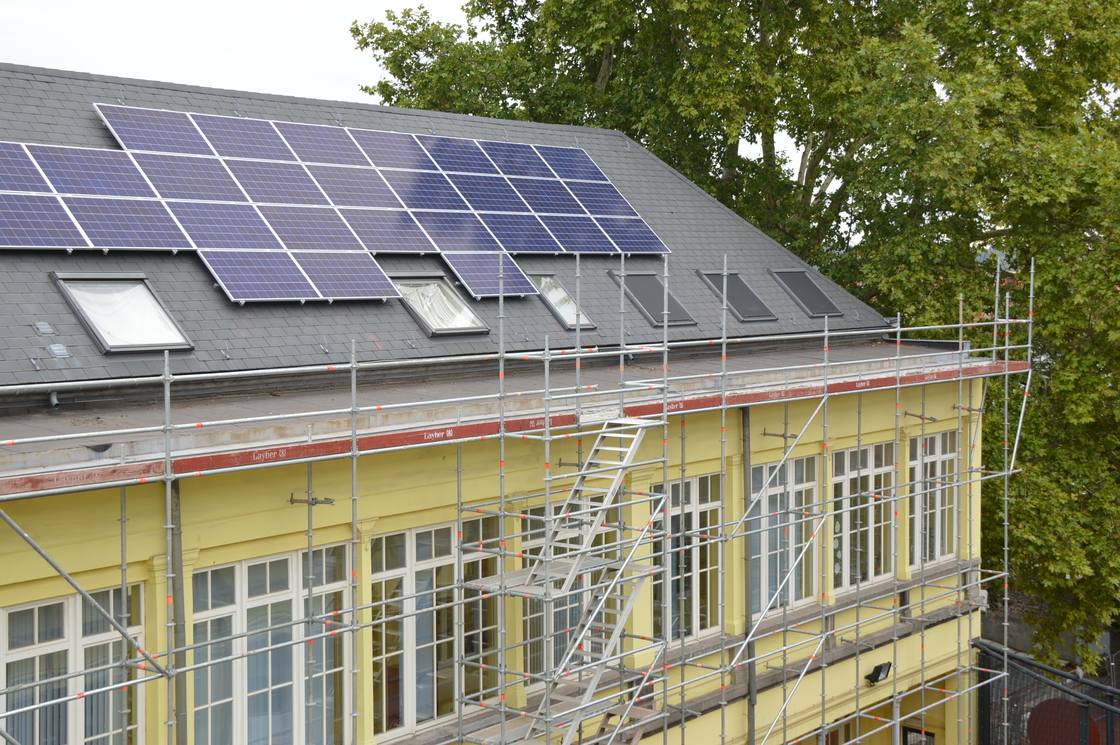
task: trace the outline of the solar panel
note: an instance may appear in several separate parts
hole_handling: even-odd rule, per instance
[[[701,276],[721,300],[724,296],[724,283],[726,278],[726,288],[727,306],[740,321],[765,320],[772,320],[776,317],[770,310],[750,288],[739,273],[728,273],[726,277],[720,272],[700,272]]]
[[[608,183],[597,183],[577,181],[570,181],[565,184],[587,211],[593,215],[639,217],[638,215],[614,186]]]
[[[370,162],[344,129],[339,127],[277,122],[276,127],[300,160],[307,162],[363,166],[369,166]]]
[[[161,197],[173,199],[235,201],[247,201],[246,197],[219,159],[156,154],[136,153],[133,157]]]
[[[483,214],[479,216],[506,250],[511,253],[532,252],[540,252],[561,253],[563,249],[545,228],[535,215],[503,214]]]
[[[21,144],[16,143],[0,142],[0,190],[40,192],[50,193],[51,189]]]
[[[779,283],[796,302],[812,317],[843,315],[839,309],[804,270],[791,270],[785,271],[779,270],[770,272]]]
[[[560,181],[519,178],[510,178],[509,181],[534,211],[538,213],[579,215],[587,214]]]
[[[477,142],[504,175],[549,178],[555,178],[555,174],[530,145],[515,143],[488,141]]]
[[[639,219],[602,217],[595,220],[622,252],[630,253],[668,253],[669,249],[665,245],[643,220]]]
[[[111,196],[154,197],[154,193],[138,169],[126,153],[117,151],[29,145],[28,150],[56,189],[61,193]]]
[[[256,202],[290,204],[317,204],[326,205],[330,202],[301,165],[292,163],[277,163],[234,160],[226,160],[227,166],[252,200]]]
[[[89,245],[60,203],[57,197],[32,195],[6,194],[0,193],[0,247],[88,247]]]
[[[327,250],[364,251],[364,248],[346,224],[335,210],[308,207],[260,206],[261,213],[287,247],[293,250]]]
[[[499,172],[479,146],[472,140],[425,135],[417,135],[417,139],[442,170],[467,173],[498,174]]]
[[[399,292],[370,254],[366,252],[302,252],[292,254],[295,260],[304,271],[324,298],[337,299],[380,299],[401,297]]]
[[[284,248],[253,206],[240,204],[213,204],[193,202],[167,202],[169,207],[198,248],[231,249],[268,249],[279,250]]]
[[[402,207],[401,203],[389,188],[377,171],[371,168],[352,168],[311,165],[308,170],[334,204],[342,206],[383,207]]]
[[[564,216],[541,216],[541,220],[558,241],[567,251],[585,253],[617,253],[617,249],[590,217]]]
[[[575,148],[566,148],[537,145],[535,149],[554,171],[563,179],[571,179],[610,182],[583,149]]]
[[[535,295],[539,292],[529,279],[511,257],[503,253],[481,253],[463,252],[461,253],[446,253],[441,256],[459,279],[468,292],[477,298],[503,295]]]
[[[408,212],[393,210],[353,210],[341,209],[341,214],[350,225],[368,250],[376,252],[431,253],[439,251]]]
[[[406,206],[410,208],[442,210],[469,210],[468,206],[454,189],[446,177],[440,173],[418,172],[388,170],[380,172]]]
[[[372,162],[379,167],[415,170],[438,170],[438,168],[412,135],[389,132],[355,129],[348,130]]]
[[[162,202],[154,201],[66,197],[64,202],[95,247],[171,249],[190,249],[192,245],[175,222]]]
[[[471,252],[490,251],[501,252],[502,248],[489,233],[476,215],[467,213],[414,212],[413,215],[441,251],[466,251]]]
[[[213,151],[186,113],[110,105],[98,103],[94,105],[114,136],[124,149],[202,155],[214,155]]]
[[[506,212],[530,212],[529,208],[505,178],[470,174],[449,174],[448,177],[473,209],[479,211]]]
[[[321,299],[319,294],[290,255],[286,252],[244,251],[220,251],[202,250],[199,255],[230,299],[237,302],[256,301],[272,301]]]
[[[192,118],[217,152],[221,156],[270,160],[295,161],[296,157],[290,149],[268,121],[240,118],[197,114],[193,114]]]

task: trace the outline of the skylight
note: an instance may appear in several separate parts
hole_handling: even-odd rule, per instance
[[[577,306],[575,301],[554,275],[530,275],[530,279],[539,291],[546,304],[561,323],[569,330],[575,329],[577,325],[582,329],[591,329],[596,327],[587,315],[580,310],[577,322]]]
[[[839,309],[817,285],[805,270],[771,270],[772,275],[802,309],[812,317],[844,315]]]
[[[443,278],[395,278],[393,282],[402,295],[405,304],[408,309],[429,335],[480,333],[488,333],[489,329],[471,310]]]
[[[657,274],[647,273],[633,273],[627,272],[624,285],[625,292],[630,299],[652,325],[657,326],[663,325],[665,288]],[[695,323],[694,319],[673,294],[670,290],[667,294],[668,304],[668,314],[667,319],[669,325],[683,325]],[[612,270],[609,275],[621,284],[623,278]]]
[[[125,352],[189,349],[193,346],[181,328],[167,312],[155,295],[143,274],[75,274],[51,273],[52,277],[89,334],[104,352]]]
[[[742,322],[751,321],[774,320],[776,317],[747,284],[738,272],[728,272],[726,278],[727,306],[738,320]],[[701,277],[722,301],[724,290],[724,276],[722,272],[705,272],[697,270]]]

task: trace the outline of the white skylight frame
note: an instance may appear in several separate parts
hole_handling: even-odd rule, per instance
[[[575,330],[577,326],[576,316],[577,310],[579,315],[578,327],[582,330],[591,330],[596,328],[595,324],[582,309],[578,308],[575,299],[557,279],[554,273],[542,272],[538,273],[526,273],[533,285],[538,289],[541,299],[561,324],[568,330]],[[544,285],[551,283],[551,293]]]
[[[389,278],[402,296],[401,301],[410,314],[429,336],[476,334],[488,334],[491,330],[478,316],[455,290],[445,276],[438,275],[395,274]],[[439,303],[445,303],[444,316],[454,315],[442,321],[434,311]],[[430,286],[434,291],[426,297],[419,292],[421,286]]]
[[[177,350],[192,350],[194,346],[182,327],[169,312],[152,287],[145,273],[123,272],[51,272],[50,276],[87,332],[104,354]],[[94,296],[88,292],[96,284],[102,288],[117,285],[116,308],[103,303],[99,306]]]

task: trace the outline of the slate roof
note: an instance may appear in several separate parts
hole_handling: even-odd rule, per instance
[[[806,268],[844,315],[828,319],[831,330],[885,328],[884,318],[815,271],[619,131],[499,120],[444,113],[240,92],[0,64],[0,140],[120,149],[93,109],[95,102],[286,121],[584,148],[669,248],[669,287],[697,323],[669,328],[670,341],[715,338],[721,335],[721,302],[696,274],[696,270],[719,271],[726,253],[729,272],[739,272],[778,318],[772,321],[740,322],[728,314],[728,336],[763,336],[823,329],[825,319],[808,317],[769,274],[768,270]],[[5,249],[0,254],[0,309],[8,329],[0,338],[0,385],[156,375],[162,371],[162,353],[101,354],[50,279],[48,272],[144,272],[161,300],[194,344],[194,351],[172,352],[172,372],[215,372],[318,364],[346,360],[351,339],[356,342],[359,360],[391,360],[498,351],[498,300],[467,301],[492,331],[489,335],[427,337],[399,301],[235,304],[227,299],[195,253],[63,251]],[[583,346],[616,346],[623,335],[627,344],[659,343],[663,331],[652,326],[627,299],[620,326],[620,289],[607,272],[620,270],[619,257],[585,256],[580,261],[581,306],[598,328],[581,332]],[[558,322],[539,297],[506,300],[505,341],[507,351],[532,350],[574,346],[575,336]],[[516,261],[528,273],[554,273],[574,296],[576,285],[574,257],[519,254]],[[452,276],[438,256],[377,255],[386,272],[430,272]],[[633,256],[626,259],[626,272],[662,272],[661,257]],[[70,357],[53,358],[47,345],[64,343]],[[39,322],[49,323],[56,333],[45,337],[34,327]]]

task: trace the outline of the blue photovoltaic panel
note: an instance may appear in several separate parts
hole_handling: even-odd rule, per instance
[[[425,149],[442,170],[469,173],[499,174],[499,172],[476,143],[472,140],[425,135],[417,135],[417,138]]]
[[[288,248],[292,250],[315,250],[360,251],[365,250],[346,224],[334,209],[321,209],[306,207],[260,206],[262,214]]]
[[[187,114],[178,112],[126,107],[103,104],[94,104],[123,148],[130,150],[135,150],[202,155],[214,155],[213,151],[199,132]]]
[[[370,254],[364,252],[300,252],[292,255],[324,297],[333,299],[362,298],[399,298],[399,292]]]
[[[167,202],[170,208],[198,248],[231,249],[263,249],[282,250],[282,246],[253,206],[242,204],[212,204],[196,202]]]
[[[509,255],[502,253],[464,253],[444,253],[442,257],[469,292],[476,297],[489,297],[503,295],[538,295],[537,289]]]
[[[562,179],[573,179],[610,182],[584,150],[576,148],[566,148],[538,145],[534,147],[542,157]]]
[[[665,245],[645,222],[640,219],[602,217],[596,219],[600,226],[614,242],[621,251],[628,253],[668,253],[669,249]]]
[[[232,301],[298,300],[321,299],[289,253],[280,251],[273,252],[253,251],[213,251],[205,250],[197,252]]]
[[[334,204],[344,206],[400,208],[401,203],[388,187],[376,170],[371,168],[351,168],[310,165],[308,170]]]
[[[50,193],[51,189],[38,170],[24,149],[22,145],[16,143],[0,142],[0,190],[40,192]]]
[[[616,253],[617,249],[611,243],[603,232],[589,217],[566,216],[541,216],[542,221],[567,251],[587,253]]]
[[[535,212],[555,214],[584,215],[585,211],[560,181],[517,178],[509,178],[511,183]]]
[[[479,216],[505,249],[510,253],[533,252],[543,252],[560,253],[564,250],[547,231],[535,215],[484,214]]]
[[[440,173],[416,172],[387,170],[380,172],[406,206],[410,208],[441,210],[469,210],[468,206],[458,194],[444,175]]]
[[[231,160],[225,161],[235,177],[253,201],[264,203],[297,204],[329,204],[327,198],[311,178],[302,165],[291,163],[277,163]]]
[[[142,170],[162,197],[172,199],[235,201],[247,201],[246,197],[218,159],[156,154],[136,153],[134,157]]]
[[[488,141],[479,141],[479,144],[503,174],[513,176],[522,176],[546,178],[555,178],[555,174],[530,145],[515,143]]]
[[[449,174],[448,177],[473,209],[477,211],[498,212],[530,212],[529,207],[511,186],[506,179],[499,176],[487,176],[468,174]]]
[[[103,199],[68,197],[64,201],[93,244],[98,247],[173,249],[187,249],[193,248],[162,202],[118,199]]]
[[[379,167],[418,170],[438,170],[438,168],[412,135],[370,130],[350,129],[349,131],[373,163]]]
[[[0,194],[0,246],[11,247],[85,247],[89,245],[61,205],[56,197],[32,195]]]
[[[575,181],[569,181],[566,185],[588,212],[594,215],[619,216],[638,217],[638,215],[613,185],[608,183],[594,183]]]
[[[364,166],[370,166],[369,161],[343,128],[319,125],[287,123],[276,123],[277,128],[301,161],[308,162]]]
[[[61,193],[115,196],[154,197],[155,195],[140,172],[125,152],[116,151],[28,145],[29,151],[55,188]]]
[[[297,158],[275,130],[270,122],[260,120],[196,114],[191,116],[220,156],[273,160],[293,161]]]
[[[452,213],[415,212],[414,216],[441,251],[466,251],[470,252],[493,251],[502,251],[501,247],[487,231],[485,227],[474,214]]]
[[[368,250],[376,252],[433,253],[439,251],[424,233],[409,213],[395,210],[348,210],[344,209],[340,212],[365,245]]]

